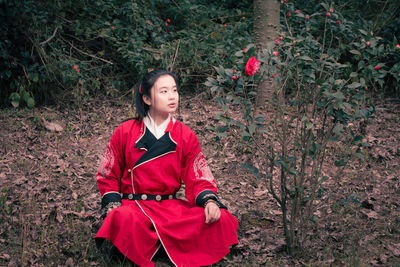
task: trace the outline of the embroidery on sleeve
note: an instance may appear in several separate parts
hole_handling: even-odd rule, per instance
[[[216,187],[216,183],[211,171],[202,152],[199,152],[194,161],[194,172],[197,179],[202,179],[206,180],[211,183],[214,187]]]
[[[102,178],[106,177],[110,174],[114,164],[115,158],[114,153],[109,143],[104,153],[100,164],[97,171],[98,173],[98,177],[96,178]]]

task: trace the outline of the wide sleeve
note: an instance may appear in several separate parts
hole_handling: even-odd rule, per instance
[[[216,182],[212,173],[200,148],[199,142],[196,136],[192,131],[189,131],[184,138],[185,142],[184,143],[182,157],[182,171],[181,175],[185,185],[185,194],[187,199],[194,205],[204,207],[204,206],[208,199],[214,199],[221,208],[226,208],[220,201],[217,195],[217,187]]]
[[[122,175],[124,168],[123,140],[121,132],[122,132],[121,127],[118,127],[111,138],[109,143],[106,148],[96,174],[97,182],[100,193],[102,197],[101,205],[103,209],[111,206],[120,206],[121,199],[120,190],[120,183]]]

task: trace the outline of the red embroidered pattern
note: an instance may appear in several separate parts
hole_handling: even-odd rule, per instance
[[[101,162],[97,171],[98,173],[98,178],[103,178],[107,177],[110,173],[113,167],[115,159],[113,151],[109,143],[103,155]]]
[[[202,152],[199,152],[199,153],[195,159],[194,162],[194,172],[197,179],[202,179],[206,180],[211,183],[214,187],[216,187],[216,183],[211,171]]]

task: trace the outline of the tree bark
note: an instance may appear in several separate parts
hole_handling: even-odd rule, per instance
[[[280,12],[280,5],[279,1],[275,0],[254,0],[254,28],[253,37],[255,42],[255,46],[257,51],[261,51],[263,49],[272,48],[274,44],[274,40],[278,39],[278,35]],[[272,98],[272,93],[275,85],[272,79],[267,79],[261,81],[258,86],[257,91],[256,105],[256,109],[259,109],[266,105],[268,100]]]

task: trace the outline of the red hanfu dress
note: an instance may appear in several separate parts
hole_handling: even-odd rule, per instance
[[[97,173],[97,182],[102,198],[103,207],[113,203],[120,203],[120,207],[114,208],[106,217],[100,229],[95,237],[97,242],[108,239],[129,259],[140,266],[155,266],[151,260],[162,245],[171,261],[175,266],[206,266],[217,262],[227,254],[230,246],[238,243],[237,234],[238,221],[225,209],[221,207],[221,216],[219,220],[210,224],[206,224],[203,205],[210,198],[215,200],[223,206],[218,200],[216,183],[201,151],[197,137],[188,127],[171,117],[164,135],[158,139],[149,131],[142,121],[132,120],[125,122],[118,127],[112,137],[107,147]],[[187,200],[180,199],[152,200],[139,200],[121,199],[121,195],[132,194],[170,195],[176,193],[181,188],[181,181],[185,182],[185,195]]]

